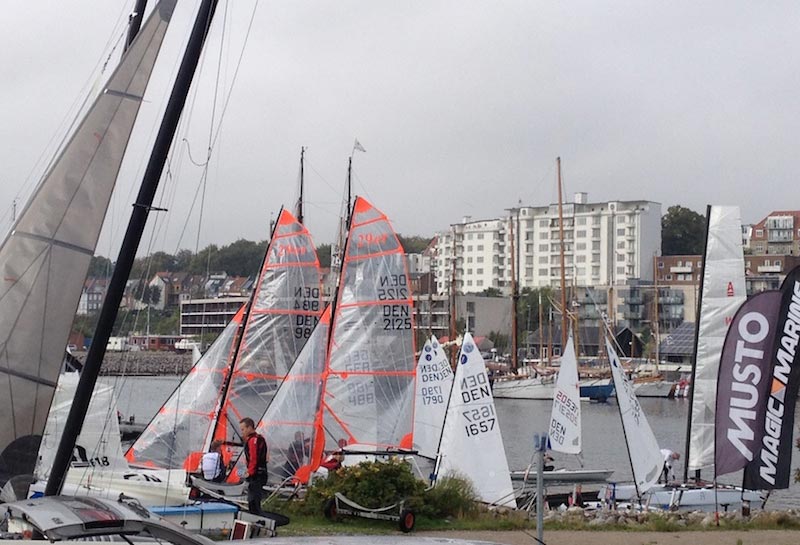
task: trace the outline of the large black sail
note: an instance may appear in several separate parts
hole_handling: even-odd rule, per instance
[[[764,433],[764,422],[766,411],[766,401],[770,392],[772,353],[777,330],[778,313],[781,299],[781,291],[771,291],[758,294],[746,301],[735,314],[724,342],[719,369],[716,404],[715,449],[715,471],[718,476],[740,470],[754,460],[754,454],[760,446]]]
[[[766,399],[766,409],[763,421],[764,435],[745,471],[745,487],[757,489],[777,489],[788,488],[791,475],[790,465],[793,446],[794,409],[800,383],[800,359],[798,355],[798,344],[800,340],[800,267],[794,269],[788,274],[781,287],[781,300],[777,318],[776,334],[772,354],[772,371],[769,377],[769,395]]]

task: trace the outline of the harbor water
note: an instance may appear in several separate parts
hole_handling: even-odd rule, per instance
[[[613,398],[607,403],[582,402],[583,452],[581,457],[554,453],[557,467],[597,469],[614,469],[611,481],[620,482],[631,482],[631,470],[616,403]],[[525,469],[533,460],[534,434],[547,431],[552,401],[497,399],[496,406],[510,469]],[[168,376],[102,377],[101,382],[113,385],[118,393],[118,408],[124,416],[135,415],[137,421],[149,421],[177,386],[182,377]],[[649,398],[639,400],[661,447],[679,452],[682,456],[675,466],[676,475],[683,476],[684,450],[688,399],[661,399]],[[800,483],[793,483],[789,489],[772,492],[767,508],[800,508]],[[741,484],[741,473],[724,477],[719,481],[731,484]],[[800,466],[800,452],[793,452],[793,466],[794,471]],[[711,480],[712,475],[703,473],[702,478]],[[800,421],[796,410],[795,423]]]

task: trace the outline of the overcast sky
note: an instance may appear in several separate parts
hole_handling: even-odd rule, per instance
[[[797,180],[800,119],[800,4],[796,2],[717,2],[351,1],[287,1],[221,0],[191,110],[191,121],[181,134],[196,161],[205,158],[216,79],[220,79],[215,122],[229,93],[230,98],[209,169],[200,245],[266,237],[270,216],[296,199],[300,146],[307,146],[307,222],[317,243],[332,241],[354,137],[368,150],[355,156],[355,190],[384,210],[402,235],[431,235],[466,216],[491,219],[516,204],[541,205],[555,201],[555,157],[562,156],[566,192],[587,191],[592,201],[645,199],[702,211],[707,203],[741,205],[744,222],[755,222],[774,209],[800,209]],[[87,87],[108,76],[95,69],[121,34],[133,1],[80,1],[4,0],[0,28],[0,213],[7,229],[12,200],[26,197],[41,171],[37,161]],[[181,0],[125,165],[98,253],[115,253],[156,123],[196,1]],[[176,152],[163,203],[168,207],[151,248],[173,252],[178,246],[194,249],[198,232],[198,210],[188,211],[202,178],[202,169],[188,162],[185,143]],[[257,3],[251,34],[244,46],[247,25]],[[242,59],[237,79],[232,78],[240,55]]]

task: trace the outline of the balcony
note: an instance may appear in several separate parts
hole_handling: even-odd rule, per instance
[[[759,273],[779,273],[783,270],[781,265],[761,265],[756,268]]]
[[[681,266],[673,266],[669,268],[670,273],[692,273],[692,266],[690,265],[683,265]]]

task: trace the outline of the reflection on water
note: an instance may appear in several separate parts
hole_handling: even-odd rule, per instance
[[[581,460],[585,468],[614,469],[612,479],[622,482],[631,480],[631,470],[616,403],[613,399],[608,403],[582,402],[583,438],[583,453],[580,460],[577,456],[555,454],[557,466],[570,468],[581,468]],[[525,469],[532,461],[534,434],[547,431],[552,403],[548,401],[497,399],[496,404],[510,469]],[[161,377],[102,377],[101,382],[114,385],[119,393],[119,410],[126,416],[133,414],[138,421],[148,421],[155,413],[178,385],[181,377],[165,376]],[[677,475],[682,475],[683,469],[688,400],[650,399],[639,400],[660,446],[682,453],[675,469]],[[800,508],[800,483],[786,490],[773,492],[769,501],[772,508]],[[732,484],[741,484],[741,474],[731,474],[720,480]],[[800,467],[800,451],[793,455],[793,469]]]

